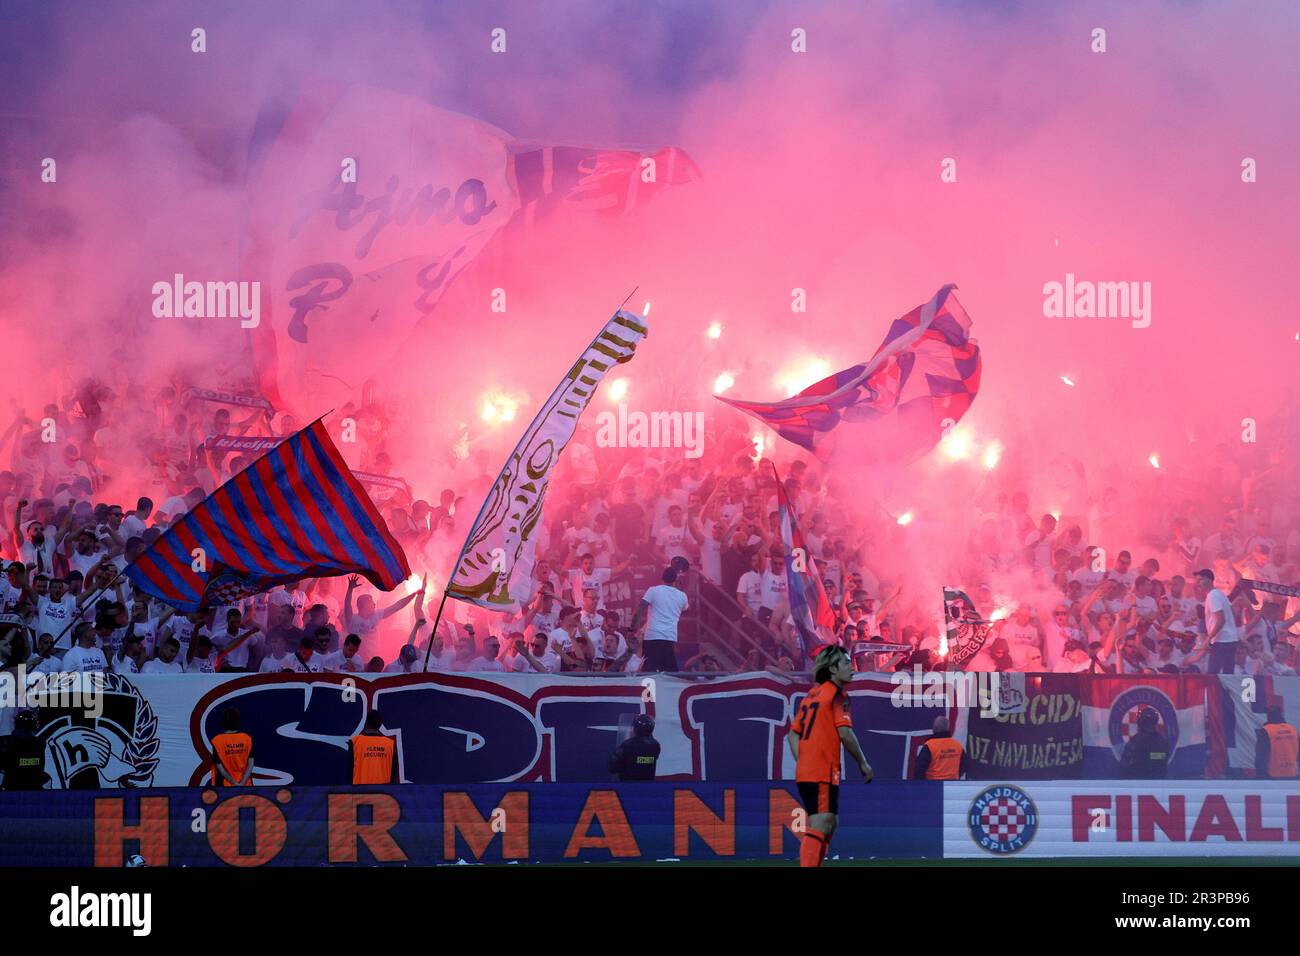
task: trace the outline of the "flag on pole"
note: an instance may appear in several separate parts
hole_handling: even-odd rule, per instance
[[[784,487],[773,463],[772,468],[776,478],[779,519],[785,554],[787,593],[791,616],[800,634],[806,653],[829,641],[835,625],[834,613],[812,555],[809,553]]]
[[[945,423],[957,423],[972,404],[979,390],[981,362],[978,345],[969,337],[971,321],[954,295],[955,285],[948,284],[928,302],[893,322],[882,345],[869,361],[831,375],[784,401],[766,403],[715,396],[773,428],[778,434],[826,460],[834,450],[833,431],[841,422],[872,422],[871,430],[861,445],[876,460],[912,460],[932,448],[945,434]]]
[[[609,369],[631,360],[639,343],[648,335],[644,318],[619,309],[607,323],[547,399],[512,452],[487,495],[458,558],[446,595],[493,611],[514,611],[530,598],[536,538],[552,470],[575,431],[579,417]]]
[[[392,590],[411,574],[403,551],[333,443],[320,419],[268,452],[178,520],[124,571],[134,587],[187,613],[217,603],[227,603],[301,578],[361,574],[382,590]]]
[[[982,648],[991,630],[991,623],[983,619],[974,603],[964,591],[955,588],[943,587],[945,622],[945,633],[941,643],[940,651],[950,666],[960,668],[969,662]]]

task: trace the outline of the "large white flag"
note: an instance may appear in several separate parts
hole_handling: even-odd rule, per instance
[[[447,596],[501,612],[517,610],[530,597],[537,528],[541,521],[543,506],[552,470],[576,429],[577,421],[609,369],[631,360],[639,343],[647,336],[645,319],[621,310],[610,319],[546,401],[514,449],[494,483],[468,535],[446,592]]]

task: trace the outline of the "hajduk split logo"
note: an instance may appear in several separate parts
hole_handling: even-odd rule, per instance
[[[1138,732],[1138,718],[1143,708],[1152,707],[1159,716],[1158,729],[1169,741],[1168,752],[1172,754],[1177,748],[1179,733],[1177,710],[1168,696],[1158,689],[1149,685],[1141,685],[1127,690],[1115,697],[1109,709],[1108,730],[1113,752],[1118,759],[1126,743]]]
[[[1019,852],[1032,841],[1038,826],[1038,815],[1036,805],[1025,792],[1012,785],[997,785],[985,789],[973,801],[968,814],[968,822],[972,838],[982,848],[994,854],[1009,854]]]

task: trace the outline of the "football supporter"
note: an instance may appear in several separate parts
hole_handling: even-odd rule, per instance
[[[663,584],[654,586],[647,590],[634,615],[631,631],[640,633],[644,624],[643,645],[645,649],[643,671],[673,671],[677,669],[675,649],[678,638],[678,622],[689,601],[679,583],[679,571],[675,566],[665,569],[662,576]]]

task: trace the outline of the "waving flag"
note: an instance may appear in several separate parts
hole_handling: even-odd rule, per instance
[[[832,432],[842,421],[873,423],[862,444],[876,460],[912,460],[932,448],[944,434],[945,421],[958,422],[971,405],[979,389],[980,357],[978,345],[968,337],[972,323],[953,293],[957,286],[949,284],[940,289],[933,299],[894,322],[881,346],[869,361],[831,375],[789,399],[775,403],[752,402],[717,396],[720,400],[751,415],[825,461],[833,452]]]
[[[186,612],[256,593],[302,578],[360,573],[382,590],[392,590],[411,574],[405,555],[354,475],[348,469],[320,419],[283,442],[224,484],[171,527],[124,572],[136,588]],[[196,549],[201,549],[203,571],[194,570]]]
[[[553,467],[576,429],[578,417],[594,395],[597,387],[610,367],[630,361],[648,331],[643,318],[621,310],[610,319],[551,394],[525,432],[491,488],[467,537],[445,595],[495,611],[515,611],[531,594],[533,556],[537,545],[534,533],[541,520],[544,500]]]
[[[815,563],[797,523],[783,484],[773,464],[773,471],[776,476],[779,519],[785,554],[788,602],[792,619],[798,629],[806,651],[810,652],[829,641],[835,625],[834,613]]]
[[[270,99],[258,113],[248,148],[244,271],[263,281],[264,299],[253,348],[261,392],[282,410],[295,411],[348,402],[363,385],[390,367],[394,354],[436,308],[458,276],[481,260],[490,262],[509,255],[512,239],[535,224],[569,210],[615,220],[651,200],[658,191],[697,179],[698,171],[683,150],[667,146],[652,152],[524,144],[497,127],[411,96],[372,86],[322,83]]]
[[[982,648],[991,630],[991,622],[984,620],[973,602],[965,592],[957,588],[943,587],[945,632],[941,641],[940,654],[945,657],[950,667],[961,668],[971,661]]]

